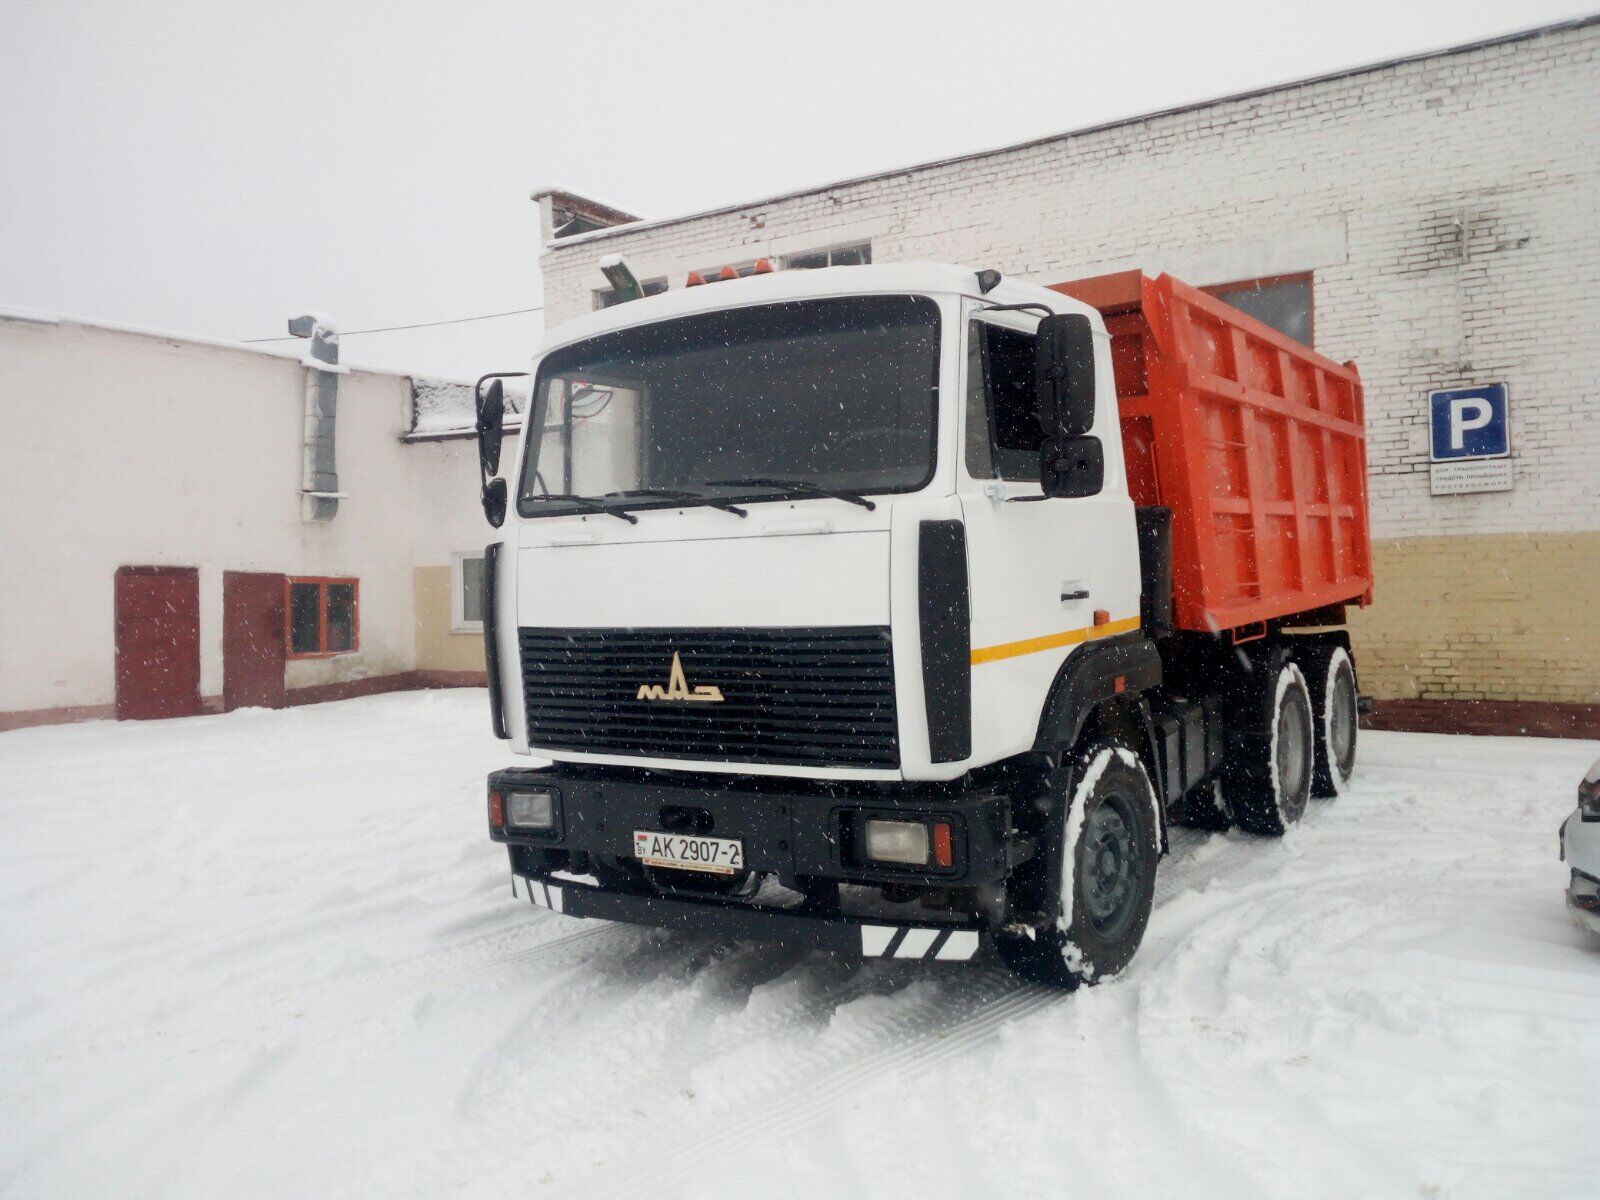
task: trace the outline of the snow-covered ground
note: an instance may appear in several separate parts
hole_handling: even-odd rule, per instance
[[[1284,842],[1184,834],[1167,865],[1143,951],[1123,979],[1069,996],[1019,984],[997,969],[832,961],[800,950],[574,921],[511,899],[503,852],[485,838],[481,778],[508,758],[491,737],[481,691],[386,696],[318,707],[142,724],[98,723],[0,734],[0,1193],[21,1197],[647,1196],[878,1197],[1593,1197],[1599,1194],[1600,952],[1565,916],[1555,831],[1600,743],[1365,734],[1353,793],[1315,808]]]

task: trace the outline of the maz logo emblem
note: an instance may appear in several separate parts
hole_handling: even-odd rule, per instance
[[[674,652],[667,685],[664,689],[658,684],[640,685],[635,698],[644,701],[671,701],[709,703],[719,703],[725,701],[720,688],[710,685],[697,686],[691,691],[687,684],[685,673],[678,653]]]

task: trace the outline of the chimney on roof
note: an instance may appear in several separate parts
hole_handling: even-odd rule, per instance
[[[640,221],[639,216],[562,189],[546,188],[533,190],[530,198],[539,205],[542,240],[547,244],[567,237]]]

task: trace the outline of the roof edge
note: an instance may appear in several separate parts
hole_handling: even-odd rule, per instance
[[[0,323],[11,322],[59,327],[64,325],[191,345],[204,348],[226,350],[262,356],[293,365],[306,365],[304,348],[308,343],[296,338],[292,348],[276,349],[229,340],[113,321],[38,310],[20,306],[0,304]],[[472,386],[471,381],[447,379],[413,371],[342,363],[337,365],[340,374],[367,374],[407,380],[421,379]]]
[[[665,218],[642,220],[545,241],[546,250],[562,249],[627,234],[642,232],[848,187],[1086,136],[1142,122],[1191,113],[1212,107],[1466,53],[1579,29],[1600,23],[1600,12],[1590,15],[1406,55],[1204,99],[1164,109],[1153,110],[1082,127],[982,149],[848,177]]]

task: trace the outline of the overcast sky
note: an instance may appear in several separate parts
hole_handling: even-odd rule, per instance
[[[291,309],[320,308],[348,331],[527,308],[541,302],[534,185],[556,183],[650,216],[667,216],[1583,15],[1596,5],[1534,0],[1374,0],[1176,3],[913,2],[553,3],[361,3],[0,0],[0,303],[230,339],[278,336]],[[433,329],[346,338],[344,361],[460,377],[524,363],[541,327],[538,313]]]

